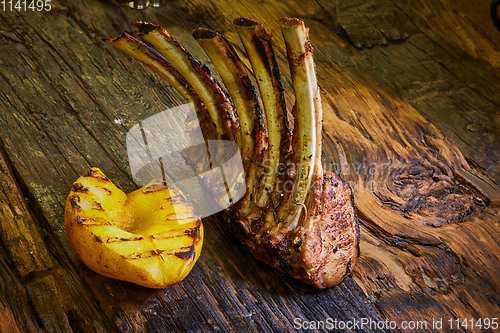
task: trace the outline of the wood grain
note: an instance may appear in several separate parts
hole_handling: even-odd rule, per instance
[[[0,265],[0,332],[44,331],[227,332],[294,331],[294,319],[313,320],[367,318],[393,321],[496,317],[500,312],[500,215],[500,168],[500,85],[498,35],[482,8],[482,2],[417,0],[409,1],[372,0],[334,3],[321,0],[283,2],[169,1],[162,8],[137,11],[113,1],[53,1],[54,10],[50,13],[0,12]],[[294,104],[278,19],[285,16],[302,18],[310,29],[319,82],[324,93],[324,167],[337,171],[353,188],[361,222],[362,255],[351,277],[330,290],[318,291],[285,277],[252,258],[227,230],[219,215],[203,219],[206,231],[203,253],[192,272],[183,282],[164,290],[151,290],[99,276],[81,264],[68,243],[63,226],[63,206],[72,183],[91,166],[98,166],[126,193],[136,188],[128,168],[125,133],[141,120],[183,102],[178,94],[154,73],[101,41],[101,37],[116,37],[124,31],[132,32],[135,19],[156,22],[170,31],[195,56],[209,65],[208,58],[190,35],[192,28],[204,27],[224,33],[242,56],[242,48],[231,21],[242,14],[264,23],[271,35],[283,74],[288,108]]]

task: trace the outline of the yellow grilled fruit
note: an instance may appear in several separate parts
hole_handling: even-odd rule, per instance
[[[201,252],[203,237],[203,227],[201,221],[195,214],[192,205],[186,202],[182,193],[178,190],[166,187],[162,180],[154,180],[144,187],[127,195],[119,189],[97,168],[92,168],[74,183],[66,202],[65,213],[65,229],[71,245],[81,260],[92,270],[105,276],[134,283],[151,288],[165,288],[183,280],[193,267]]]

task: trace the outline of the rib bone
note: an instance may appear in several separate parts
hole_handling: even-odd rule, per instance
[[[313,59],[313,50],[309,40],[308,31],[299,19],[281,19],[281,27],[285,41],[296,101],[294,109],[294,116],[297,123],[296,140],[296,147],[298,147],[298,160],[299,172],[295,182],[293,200],[288,203],[293,203],[290,214],[286,221],[292,219],[290,227],[292,230],[296,227],[301,214],[302,206],[305,202],[313,181],[314,175],[322,172],[320,159],[321,151],[321,127],[322,112],[320,98],[320,91],[316,79],[315,67]],[[291,207],[284,207],[285,210]]]
[[[287,115],[280,75],[277,63],[273,49],[264,27],[260,24],[247,18],[241,17],[234,20],[238,33],[247,53],[255,75],[266,114],[269,143],[265,158],[266,168],[266,173],[264,176],[262,189],[258,195],[257,204],[260,207],[264,207],[269,204],[270,197],[269,193],[274,191],[275,187],[275,183],[280,163],[284,163],[284,157],[292,152],[290,144],[291,140],[288,125]],[[266,220],[270,221],[270,218],[276,214],[268,214]]]
[[[259,186],[258,172],[268,145],[268,141],[266,126],[263,112],[260,106],[255,89],[252,84],[244,65],[233,48],[224,36],[211,30],[198,28],[192,34],[206,53],[207,53],[226,86],[232,98],[234,104],[237,111],[241,128],[242,138],[240,148],[244,166],[247,174],[246,183],[247,188],[246,193],[246,197],[240,205],[240,211],[249,212],[251,205],[255,203],[256,193]]]
[[[217,81],[211,76],[208,67],[204,66],[198,61],[162,27],[150,23],[138,22],[135,24],[139,31],[138,36],[145,41],[150,44],[177,69],[198,93],[207,107],[219,138],[225,135],[239,143],[240,139],[240,133],[238,119],[229,96],[224,92]]]

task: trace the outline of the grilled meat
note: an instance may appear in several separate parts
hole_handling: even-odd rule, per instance
[[[256,258],[289,275],[318,288],[327,288],[337,284],[352,271],[359,255],[359,227],[352,192],[349,186],[333,172],[323,170],[321,162],[322,122],[321,94],[317,83],[312,47],[309,40],[309,32],[301,20],[285,18],[280,21],[286,48],[296,100],[292,112],[294,123],[292,130],[285,105],[279,70],[273,48],[263,25],[242,16],[234,21],[251,64],[263,105],[262,109],[245,67],[235,51],[223,35],[206,29],[196,29],[193,35],[211,59],[226,85],[227,93],[219,84],[170,34],[155,24],[138,22],[139,36],[151,46],[154,57],[148,57],[147,64],[155,70],[167,68],[172,75],[165,77],[190,101],[197,102],[201,122],[205,121],[208,113],[215,127],[201,124],[205,132],[215,131],[217,138],[230,138],[239,145],[246,174],[246,194],[238,203],[227,209],[226,216],[231,230]],[[118,38],[105,41],[122,49],[132,40],[151,51],[150,47],[125,34]],[[205,137],[214,137],[213,133],[205,133]],[[153,67],[150,62],[162,64]],[[144,57],[135,55],[142,62]]]

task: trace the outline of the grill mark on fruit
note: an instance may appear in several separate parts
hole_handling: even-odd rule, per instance
[[[135,253],[128,255],[122,255],[123,258],[127,260],[132,260],[149,258],[155,256],[170,256],[174,255],[179,258],[185,260],[194,259],[195,255],[195,245],[190,245],[192,246],[182,247],[178,249],[169,251],[159,249],[147,251],[139,253]]]
[[[80,202],[80,197],[76,195],[72,195],[69,199],[71,207],[77,210],[78,212],[81,211],[81,208],[78,203]]]
[[[181,259],[185,260],[194,259],[195,255],[195,249],[194,245],[190,245],[192,246],[180,248],[183,251],[175,252],[175,256]]]
[[[195,240],[200,238],[200,228],[201,227],[197,226],[186,230],[185,231],[184,233]]]
[[[134,253],[126,256],[122,255],[123,258],[128,260],[132,260],[148,258],[159,254],[157,251],[145,251],[147,252],[138,253]]]
[[[169,198],[173,201],[177,201],[175,202],[179,201],[180,202],[183,198],[184,200],[184,196],[180,193],[177,193],[175,194]]]
[[[136,236],[136,237],[127,238],[121,237],[107,237],[106,239],[106,243],[121,242],[135,241],[139,241],[143,239],[144,238],[140,236]]]
[[[102,206],[99,202],[94,202],[93,205],[92,209],[95,210],[104,211],[103,207]]]
[[[106,176],[99,174],[98,170],[93,168],[88,171],[88,172],[83,175],[83,177],[90,177],[103,180],[105,181],[109,181],[109,180]]]
[[[103,243],[103,242],[102,238],[96,235],[95,238],[99,243]]]
[[[72,188],[71,191],[76,192],[88,192],[89,189],[82,184],[80,183],[74,183]]]
[[[142,193],[145,194],[153,193],[162,191],[167,190],[168,190],[168,187],[165,185],[159,185],[153,184],[143,190]]]
[[[165,239],[181,237],[186,235],[195,239],[199,237],[200,234],[199,229],[199,225],[186,229],[176,229],[172,230],[167,233],[166,233],[151,235],[151,238],[157,240],[161,239]]]
[[[81,225],[90,226],[98,226],[111,225],[111,222],[101,218],[83,218],[79,216],[77,218],[77,223]]]

